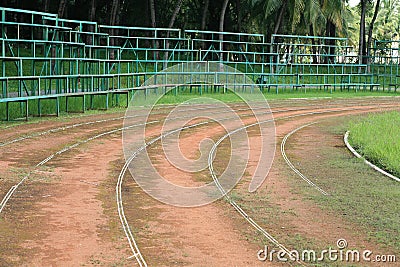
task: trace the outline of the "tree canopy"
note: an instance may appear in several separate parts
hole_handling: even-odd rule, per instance
[[[43,0],[5,0],[2,5],[8,7],[56,13],[61,17],[71,19],[96,21],[102,24],[147,27],[168,27],[217,31],[221,30],[234,32],[263,33],[269,38],[274,33],[284,34],[309,35],[348,37],[353,45],[359,45],[365,55],[367,51],[368,40],[378,39],[399,39],[400,16],[400,0],[361,0],[357,6],[351,7],[348,0],[203,0],[115,0],[111,1],[101,0],[61,0],[57,1]]]

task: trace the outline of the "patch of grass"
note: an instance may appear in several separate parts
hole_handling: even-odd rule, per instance
[[[70,113],[60,112],[60,117],[53,116],[43,117],[30,117],[28,123],[24,120],[17,120],[18,116],[11,115],[11,119],[16,119],[9,121],[1,121],[5,118],[4,116],[0,117],[0,129],[7,129],[9,128],[27,124],[35,124],[40,123],[44,121],[61,122],[73,122],[77,119],[79,119],[91,116],[98,115],[113,114],[123,112],[125,111],[125,108],[116,107],[106,110],[86,110],[85,113]],[[3,110],[0,103],[0,115]],[[20,137],[25,136],[21,135]]]
[[[21,266],[28,265],[25,263],[32,259],[32,255],[37,255],[39,247],[27,245],[31,240],[42,240],[46,234],[43,232],[41,227],[46,219],[38,211],[37,202],[41,199],[43,195],[48,194],[50,188],[48,183],[44,183],[27,181],[25,185],[19,188],[15,194],[5,207],[0,217],[0,266]],[[6,182],[6,188],[12,185]]]
[[[108,223],[102,231],[100,236],[104,239],[112,240],[113,242],[117,243],[124,238],[124,234],[121,230],[121,226],[116,213],[117,209],[117,205],[115,201],[115,191],[113,187],[115,182],[114,179],[116,174],[120,168],[121,164],[123,165],[121,160],[116,161],[110,162],[110,173],[108,179],[100,184],[100,192],[97,196],[98,200],[102,201],[102,205],[103,211],[108,220]]]
[[[400,249],[399,231],[400,227],[399,215],[400,211],[398,204],[398,200],[400,195],[396,182],[385,177],[381,177],[362,162],[355,159],[349,160],[343,157],[339,156],[337,160],[331,159],[329,164],[342,168],[339,175],[335,176],[335,185],[329,189],[336,195],[328,198],[316,197],[325,206],[334,211],[344,218],[361,226],[358,230],[362,230],[368,233],[368,239],[373,239],[377,242],[383,245]]]
[[[191,93],[189,89],[177,91],[172,90],[163,95],[159,88],[158,91],[150,90],[146,93],[138,91],[134,94],[133,99],[132,106],[152,106],[155,102],[158,105],[186,103],[210,103],[210,99],[217,100],[226,103],[234,103],[243,102],[240,96],[245,96],[246,99],[259,100],[260,94],[253,94],[248,91],[243,92],[236,90],[236,93],[232,91],[227,91],[226,93],[218,92],[205,91],[201,93],[194,89]],[[348,98],[367,97],[400,96],[399,92],[379,91],[340,91],[330,92],[317,89],[309,89],[306,91],[301,91],[285,89],[280,89],[278,95],[275,91],[263,92],[264,97],[268,100],[295,99],[304,98]],[[92,100],[86,96],[85,105],[85,113],[89,112],[92,114],[110,112],[110,111],[104,111],[106,104],[105,96],[93,96]],[[9,111],[11,120],[23,119],[25,116],[25,103],[10,103]],[[111,112],[125,110],[126,96],[122,95],[114,98],[110,102]],[[54,115],[56,111],[55,106],[55,100],[41,100],[41,111],[43,115]],[[67,109],[71,112],[83,112],[81,98],[70,98]],[[29,116],[34,117],[38,116],[38,104],[37,100],[30,100],[28,104],[29,106]],[[60,97],[60,112],[62,116],[70,116],[66,111],[66,102],[64,97]],[[6,116],[6,108],[5,103],[0,103],[0,120],[5,120]],[[0,128],[2,128],[2,124],[0,121]],[[89,109],[98,109],[94,111]]]
[[[176,104],[185,102],[192,103],[208,103],[212,99],[221,101],[226,103],[235,102],[244,102],[239,96],[244,96],[249,99],[256,100],[255,96],[259,97],[259,94],[252,94],[249,92],[244,92],[236,93],[232,91],[228,91],[225,93],[215,93],[205,92],[201,94],[197,92],[192,93],[185,91],[175,93],[171,91],[161,97],[161,91],[158,95],[154,92],[149,93],[146,97],[143,92],[137,92],[134,98],[137,104],[135,105],[141,105],[145,106],[154,103],[156,98],[159,98],[157,102],[158,105],[167,104]],[[313,89],[308,91],[292,91],[288,90],[282,91],[281,89],[277,95],[275,92],[263,92],[264,97],[268,100],[294,99],[305,98],[350,98],[365,97],[400,96],[400,93],[376,91],[373,92],[369,91],[338,91],[331,93],[330,92]]]
[[[366,118],[360,121],[351,123],[349,128],[350,132],[349,142],[358,152],[370,161],[395,175],[400,176],[400,126],[400,112],[396,111],[386,113],[370,115]]]
[[[314,89],[306,92],[298,91],[289,91],[281,92],[278,94],[270,92],[271,93],[264,93],[267,100],[274,99],[307,98],[348,98],[367,97],[398,96],[400,96],[399,93],[384,91],[373,91],[375,92],[367,91],[357,91],[359,92],[351,91],[337,91],[332,93],[324,91]]]
[[[396,252],[400,250],[400,222],[399,218],[400,210],[398,203],[400,192],[397,182],[378,173],[348,152],[343,143],[343,131],[347,125],[348,117],[341,117],[324,122],[303,130],[301,142],[310,144],[309,149],[302,154],[301,150],[292,151],[290,157],[297,156],[295,162],[299,170],[319,186],[332,195],[325,197],[304,183],[293,182],[294,188],[303,195],[304,200],[311,201],[315,203],[323,209],[348,222],[345,227],[349,230],[371,242],[375,242],[383,248]],[[318,132],[317,137],[313,136],[308,140],[303,136],[307,136],[312,132]],[[343,130],[339,131],[338,125],[342,125]],[[294,182],[299,180],[296,176]]]

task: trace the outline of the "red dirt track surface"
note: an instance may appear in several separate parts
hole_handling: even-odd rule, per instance
[[[29,176],[15,191],[0,214],[0,266],[138,266],[129,246],[118,215],[115,188],[119,174],[125,162],[123,152],[121,131],[99,137],[56,155],[40,167],[35,166],[51,155],[69,146],[105,132],[123,127],[123,112],[113,114],[84,116],[67,122],[43,120],[39,122],[0,129],[1,142],[7,142],[20,137],[74,124],[101,120],[105,121],[70,128],[29,138],[0,147],[0,200],[31,171]],[[367,238],[366,233],[346,217],[326,210],[308,201],[294,189],[293,174],[282,158],[279,148],[283,137],[293,130],[308,123],[326,121],[363,114],[391,110],[400,110],[400,103],[398,98],[362,98],[347,100],[277,100],[270,103],[276,122],[276,153],[272,167],[266,180],[255,193],[248,193],[248,184],[257,164],[259,140],[257,132],[249,130],[251,144],[250,159],[244,177],[232,193],[245,210],[261,210],[250,214],[259,225],[284,245],[291,244],[297,236],[306,242],[310,241],[321,247],[333,246],[338,238],[346,237],[351,247],[366,248],[379,252],[383,249],[376,241]],[[122,187],[124,209],[128,222],[141,253],[149,266],[293,266],[297,263],[262,262],[257,259],[257,253],[267,241],[223,199],[204,206],[193,208],[179,208],[156,201],[140,189],[128,171]],[[157,170],[174,183],[192,186],[212,181],[208,169],[196,174],[184,172],[171,165],[161,152],[161,146],[156,143],[147,149]],[[226,132],[214,125],[206,125],[182,135],[179,143],[182,153],[189,158],[196,158],[198,154],[198,144],[205,138],[219,139]],[[311,158],[312,149],[302,143],[307,136],[333,147],[342,147],[341,140],[324,136],[325,132],[309,129],[286,149],[298,157],[304,159]],[[153,124],[145,130],[150,140],[160,134],[160,124]],[[169,107],[161,109],[156,118],[163,118],[169,112]],[[221,166],[225,164],[223,154],[218,154]],[[248,125],[254,122],[253,116],[244,120]],[[242,104],[232,104],[233,108],[244,108]],[[274,216],[275,207],[279,208],[279,216]],[[304,182],[299,178],[298,183]]]

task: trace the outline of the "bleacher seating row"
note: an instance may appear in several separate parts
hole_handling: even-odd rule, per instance
[[[273,35],[269,43],[262,34],[237,33],[159,28],[148,28],[100,25],[95,22],[63,19],[54,14],[0,7],[1,16],[0,25],[2,33],[0,37],[0,49],[1,87],[0,96],[1,102],[26,101],[33,99],[52,98],[64,95],[69,97],[102,94],[106,92],[133,92],[142,90],[147,78],[179,63],[196,62],[218,62],[232,67],[235,71],[246,74],[261,90],[275,88],[274,92],[279,93],[279,89],[304,90],[315,88],[333,91],[337,88],[351,90],[383,90],[392,88],[396,91],[400,81],[399,54],[393,54],[392,43],[388,42],[386,46],[376,44],[370,64],[357,64],[357,56],[346,38],[331,38],[312,36]],[[249,88],[247,79],[234,79],[235,86]],[[213,84],[230,83],[217,75]],[[388,53],[393,64],[388,64]],[[185,72],[196,73],[195,68]],[[381,49],[390,49],[389,53]]]

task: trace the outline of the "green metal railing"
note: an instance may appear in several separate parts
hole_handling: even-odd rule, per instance
[[[259,83],[258,88],[278,93],[280,88],[294,90],[309,90],[316,87],[321,90],[352,89],[359,90],[372,89],[397,89],[400,81],[399,58],[399,41],[375,41],[366,65],[358,63],[358,56],[345,38],[313,36],[273,35],[268,44],[264,35],[258,34],[138,27],[133,27],[98,25],[96,22],[62,19],[55,14],[0,7],[1,18],[0,25],[2,32],[0,39],[0,49],[1,85],[0,98],[3,102],[9,99],[15,100],[19,97],[50,96],[54,95],[103,92],[109,90],[138,90],[148,77],[157,74],[174,65],[191,62],[223,63],[241,72],[252,81]],[[250,88],[249,82],[233,77],[235,88]],[[31,18],[21,23],[10,19],[16,13]],[[228,81],[219,80],[219,74],[213,74],[217,84]]]

